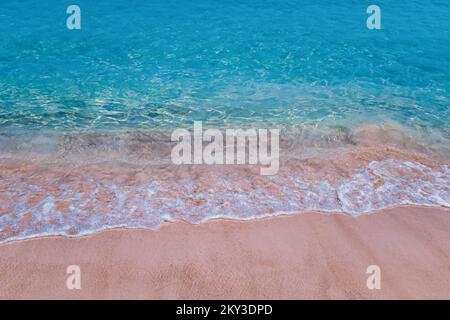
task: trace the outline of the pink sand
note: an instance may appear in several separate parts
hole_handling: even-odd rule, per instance
[[[79,238],[51,237],[9,243],[0,246],[0,298],[5,299],[119,299],[341,299],[450,299],[450,209],[413,207],[401,207],[355,218],[344,215],[309,213],[247,222],[214,220],[197,226],[184,223],[168,224],[157,231],[143,230],[110,230],[91,236]],[[66,267],[75,264],[81,267],[81,290],[67,290],[66,285]],[[366,268],[374,264],[381,268],[381,290],[368,290]]]

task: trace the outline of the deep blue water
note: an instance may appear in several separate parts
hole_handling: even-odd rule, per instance
[[[450,1],[329,1],[195,0],[191,1],[135,0],[60,1],[14,0],[0,3],[0,131],[44,129],[77,130],[157,128],[189,125],[196,119],[219,125],[265,122],[323,125],[336,124],[351,125],[394,120],[405,126],[437,129],[449,135],[450,103]],[[366,28],[367,8],[371,4],[379,4],[382,14],[382,30],[370,30]],[[75,3],[81,7],[81,30],[67,30],[66,25],[66,7]]]

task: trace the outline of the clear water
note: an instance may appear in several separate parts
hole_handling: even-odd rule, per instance
[[[82,30],[69,31],[66,27],[66,1],[4,1],[0,8],[0,131],[53,129],[71,131],[132,129],[187,126],[197,119],[216,125],[241,124],[250,121],[321,125],[340,124],[347,126],[390,120],[412,127],[433,128],[449,135],[450,75],[450,3],[446,1],[376,1],[382,11],[382,30],[368,30],[366,24],[368,3],[359,1],[261,1],[257,0],[221,1],[123,0],[75,1],[81,8]]]
[[[66,23],[68,2],[57,0],[2,1],[0,12],[0,242],[46,235],[76,236],[114,227],[158,228],[164,221],[187,221],[195,224],[213,218],[248,219],[307,211],[338,212],[356,215],[399,205],[450,206],[450,4],[449,0],[423,1],[376,0],[382,12],[382,30],[369,30],[366,26],[368,2],[357,0],[338,1],[238,0],[118,0],[74,1],[81,9],[81,30],[67,30]],[[233,127],[253,126],[282,128],[280,173],[275,176],[262,177],[252,168],[240,167],[176,166],[170,163],[171,142],[167,134],[172,128],[189,127],[197,120],[204,121],[204,126]]]

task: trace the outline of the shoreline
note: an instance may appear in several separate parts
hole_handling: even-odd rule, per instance
[[[284,299],[450,299],[450,209],[413,206],[400,206],[354,217],[344,214],[318,214],[313,212],[264,218],[250,221],[241,221],[218,219],[194,225],[183,222],[166,222],[157,230],[115,228],[90,235],[73,238],[54,236],[13,241],[0,245],[0,299],[121,299]],[[366,267],[373,264],[379,265],[382,273],[382,290],[369,290],[366,286]],[[69,290],[65,287],[67,266],[76,264],[81,268],[81,290]]]
[[[116,231],[122,232],[133,231],[148,231],[157,232],[164,228],[179,224],[185,224],[193,226],[198,226],[211,223],[227,223],[231,222],[244,223],[269,220],[307,214],[313,214],[329,216],[330,215],[342,215],[357,219],[363,216],[374,215],[397,209],[413,207],[413,208],[434,209],[446,211],[450,211],[450,207],[443,206],[406,204],[378,209],[353,215],[351,213],[335,211],[324,211],[312,210],[301,212],[277,212],[250,218],[222,217],[212,217],[198,223],[192,223],[184,220],[172,221],[164,221],[158,228],[134,227],[123,226],[111,227],[107,227],[82,234],[76,234],[72,235],[66,234],[44,235],[38,235],[22,238],[4,241],[0,241],[0,247],[10,244],[43,239],[73,239],[94,237],[105,232]]]
[[[84,235],[103,229],[120,227],[156,229],[165,221],[186,221],[195,225],[214,218],[246,220],[289,213],[314,211],[331,212],[343,212],[354,216],[400,205],[450,206],[449,165],[413,154],[405,154],[400,150],[380,147],[376,149],[364,148],[323,158],[313,158],[305,160],[288,160],[274,176],[259,176],[260,167],[251,165],[221,166],[172,165],[168,166],[136,166],[113,162],[109,164],[91,164],[80,166],[68,162],[64,165],[26,164],[3,160],[0,187],[0,236],[0,242],[38,236],[55,235]]]

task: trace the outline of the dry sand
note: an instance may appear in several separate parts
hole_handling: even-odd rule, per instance
[[[110,230],[91,236],[76,238],[51,237],[7,243],[0,246],[0,299],[92,299],[125,298],[154,299],[340,299],[386,298],[391,299],[450,299],[450,209],[412,207],[400,207],[354,218],[345,215],[311,213],[279,217],[255,221],[212,221],[197,226],[184,223],[166,224],[159,231],[143,230]],[[79,265],[81,269],[81,290],[67,290],[66,285],[66,268],[70,265]],[[374,264],[381,268],[381,290],[368,290],[366,268]]]

